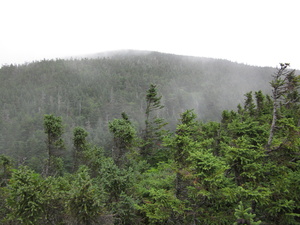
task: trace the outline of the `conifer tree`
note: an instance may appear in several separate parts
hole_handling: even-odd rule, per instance
[[[162,130],[160,129],[166,125],[166,124],[163,119],[158,117],[156,111],[165,107],[161,104],[161,100],[162,96],[158,96],[156,85],[153,84],[152,83],[147,91],[146,100],[146,109],[145,113],[146,117],[145,124],[145,128],[143,136],[143,145],[141,149],[141,155],[151,161],[151,159],[155,153],[156,148],[157,149],[156,145],[159,145],[162,139],[161,134]]]
[[[73,167],[73,171],[75,171],[77,169],[81,162],[83,157],[83,152],[87,147],[87,143],[86,139],[88,135],[88,132],[84,129],[80,127],[75,127],[73,131],[73,143],[74,147],[73,158],[74,162]]]
[[[265,98],[266,98],[263,94],[261,90],[257,92],[255,92],[256,106],[257,110],[256,108],[256,113],[257,117],[261,117],[265,112],[266,114],[266,110],[265,105],[266,105],[265,100],[266,102]]]
[[[88,168],[85,166],[81,166],[76,174],[73,175],[73,179],[70,184],[70,190],[66,193],[67,197],[65,203],[67,212],[71,217],[72,224],[95,224],[95,221],[99,220],[99,216],[100,217],[104,210],[104,204],[103,202],[104,192],[97,187],[94,183],[94,180],[90,176],[88,172]]]
[[[44,131],[47,135],[47,139],[46,144],[47,142],[48,157],[48,161],[45,172],[46,175],[54,175],[62,171],[62,150],[65,148],[63,138],[62,140],[63,128],[62,121],[61,117],[57,117],[51,114],[49,115],[44,115]]]
[[[252,92],[253,91],[246,93],[245,96],[246,98],[244,106],[245,111],[248,112],[249,115],[252,116],[255,114],[255,105],[253,101]]]
[[[15,222],[19,221],[23,224],[40,224],[38,221],[42,220],[45,198],[43,191],[43,180],[40,175],[36,173],[32,170],[27,167],[21,166],[19,170],[15,170],[12,175],[9,186],[9,195],[7,200],[7,204],[11,211],[7,218]]]
[[[129,119],[127,114],[124,112],[120,115],[122,115],[122,119],[114,119],[113,121],[109,122],[109,128],[110,132],[114,135],[114,141],[115,147],[114,147],[112,155],[116,163],[116,164],[120,166],[124,160],[124,157],[126,153],[133,145],[134,141],[136,138],[136,131]]]

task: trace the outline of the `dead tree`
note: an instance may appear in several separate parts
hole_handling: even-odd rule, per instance
[[[270,83],[272,87],[273,109],[272,116],[272,122],[269,135],[267,146],[267,148],[270,148],[276,128],[276,124],[278,115],[278,108],[280,107],[280,103],[284,100],[284,96],[287,96],[289,92],[296,88],[295,86],[291,87],[291,83],[292,81],[293,83],[296,78],[294,74],[296,70],[286,70],[290,63],[280,63],[280,67],[277,71],[273,76],[272,75],[273,79]],[[285,104],[290,104],[292,100],[287,98]]]

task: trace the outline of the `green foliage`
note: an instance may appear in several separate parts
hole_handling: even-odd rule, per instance
[[[148,121],[151,112],[158,109],[161,109],[165,106],[162,106],[160,101],[161,101],[162,96],[157,96],[157,92],[156,85],[153,84],[152,83],[147,91],[146,98],[147,103],[146,112],[147,119]]]
[[[108,127],[110,131],[114,136],[114,140],[115,146],[112,153],[114,159],[117,164],[117,165],[121,165],[124,160],[125,155],[134,145],[134,143],[137,138],[135,129],[129,120],[127,115],[124,112],[122,115],[123,119],[115,119],[109,123]]]
[[[0,102],[3,107],[0,111],[0,152],[12,152],[17,164],[29,165],[40,173],[23,166],[13,170],[12,160],[5,155],[0,155],[0,223],[7,224],[234,224],[300,224],[300,167],[299,148],[300,144],[298,76],[292,71],[286,71],[286,64],[282,64],[271,84],[274,92],[272,98],[261,91],[242,89],[242,93],[233,88],[241,85],[239,79],[252,83],[241,69],[232,80],[223,74],[230,68],[224,61],[221,67],[222,76],[218,76],[218,68],[214,69],[210,78],[204,79],[205,69],[214,68],[211,61],[201,62],[196,59],[182,59],[174,56],[166,61],[166,57],[158,53],[130,58],[121,56],[107,59],[92,59],[50,62],[46,61],[17,67],[6,67],[0,70],[0,77],[10,89],[0,87]],[[219,116],[216,110],[225,99],[227,106],[219,121],[206,121],[206,113]],[[231,110],[229,99],[237,103],[242,99],[246,90],[244,105],[240,103],[236,111]],[[215,89],[209,87],[229,83],[233,95],[226,95],[222,85]],[[19,77],[32,95],[34,100],[18,85]],[[44,132],[47,136],[48,155],[43,151]],[[65,172],[72,163],[72,152],[74,157],[74,167],[71,175]],[[165,124],[163,117],[172,122],[167,131],[163,130]],[[41,168],[44,158],[48,158],[46,170],[42,173]],[[138,132],[144,120],[146,126],[143,134]],[[38,86],[49,85],[38,91],[34,89],[33,83]],[[146,102],[143,96],[148,84],[154,82],[146,93]],[[163,95],[158,95],[157,86],[161,87]],[[185,110],[190,105],[196,106],[195,110]],[[121,111],[129,112],[133,119],[123,112],[119,118]],[[194,67],[199,73],[191,76]],[[255,75],[256,68],[247,73]],[[198,121],[197,114],[200,109],[202,113]],[[177,125],[175,118],[181,112]],[[17,107],[11,102],[19,102]]]
[[[70,181],[69,181],[67,176],[65,177],[59,176],[61,177],[52,177],[50,176],[44,179],[44,184],[43,189],[42,191],[45,197],[45,200],[43,208],[44,210],[43,214],[44,220],[40,223],[47,224],[62,224],[66,222],[65,203],[67,200],[66,192],[70,189]]]
[[[13,161],[10,157],[4,155],[0,155],[0,187],[6,186],[7,184],[7,182],[11,175],[11,172]]]
[[[46,134],[50,136],[50,139],[55,141],[60,138],[60,137],[63,133],[62,121],[61,117],[56,117],[53,115],[45,115],[44,118],[44,129]]]
[[[142,224],[142,220],[140,216],[138,216],[139,212],[136,208],[135,206],[138,202],[135,195],[134,197],[132,194],[127,194],[124,192],[122,192],[119,197],[119,201],[113,203],[113,208],[112,210],[115,214],[115,218],[116,224]]]
[[[73,159],[74,161],[73,170],[76,170],[81,163],[82,165],[83,157],[83,152],[87,147],[87,141],[86,139],[88,135],[88,133],[84,128],[80,127],[75,127],[73,131],[73,142],[74,148]]]
[[[160,101],[163,96],[158,96],[156,85],[151,84],[147,92],[146,99],[146,110],[145,115],[146,113],[145,127],[143,135],[143,144],[141,150],[141,154],[144,159],[148,160],[152,164],[154,164],[158,161],[154,160],[157,158],[156,156],[159,151],[161,142],[163,137],[166,132],[162,128],[168,124],[164,122],[164,119],[157,117],[157,114],[154,114],[156,109],[157,110],[164,108]]]
[[[231,145],[222,144],[222,154],[226,163],[230,166],[230,172],[234,173],[235,181],[239,186],[250,180],[253,182],[257,182],[257,179],[260,180],[264,178],[264,174],[263,165],[265,156],[265,152],[262,148],[258,148],[252,147],[246,138],[242,136],[233,141]]]
[[[225,178],[224,174],[228,167],[225,162],[218,157],[214,156],[210,150],[208,149],[204,149],[199,146],[200,148],[194,150],[196,151],[192,152],[191,152],[189,157],[187,160],[191,163],[190,168],[193,175],[195,179],[195,183],[194,184],[200,185],[205,189],[209,188],[211,189],[220,188],[224,187]]]
[[[91,171],[91,173],[93,177],[97,176],[100,169],[102,165],[103,161],[105,161],[106,157],[104,155],[104,150],[105,149],[94,146],[91,146],[84,150],[83,155],[84,158],[83,159],[84,165],[88,166],[88,167]]]
[[[46,167],[45,170],[46,175],[52,175],[61,174],[62,170],[62,159],[60,158],[62,155],[62,151],[64,148],[64,142],[62,139],[63,130],[62,121],[61,117],[57,117],[53,115],[44,115],[44,131],[47,135],[47,140],[48,158],[48,162]]]
[[[239,204],[237,209],[235,209],[235,213],[234,214],[237,219],[237,222],[234,223],[234,225],[242,224],[246,224],[257,225],[261,224],[261,221],[256,221],[255,223],[254,219],[256,215],[251,213],[251,207],[247,208],[246,209],[242,201]]]
[[[8,189],[5,187],[0,187],[0,223],[3,224],[9,224],[10,222],[8,220],[7,216],[10,212],[9,208],[7,204],[7,200],[9,195],[8,193]]]
[[[181,114],[181,120],[180,118],[181,124],[177,125],[176,131],[174,136],[170,138],[167,137],[164,141],[167,145],[167,146],[171,147],[173,159],[180,165],[182,165],[180,167],[184,165],[189,155],[190,151],[191,151],[197,147],[194,146],[199,144],[195,142],[195,138],[199,138],[198,137],[200,129],[199,125],[195,119],[196,119],[196,114],[192,111],[194,110],[187,110],[187,111]]]
[[[263,94],[261,90],[257,92],[255,92],[256,106],[256,114],[258,118],[261,123],[264,123],[266,119],[268,120],[272,120],[270,118],[270,114],[272,110],[272,105],[273,105],[272,101],[268,95],[266,96]]]
[[[185,124],[191,126],[196,125],[197,122],[194,120],[198,117],[197,116],[194,112],[193,110],[189,110],[185,111],[185,112],[181,114],[181,119],[180,119],[182,124]]]
[[[93,179],[91,179],[88,173],[88,168],[83,166],[79,168],[76,174],[73,175],[73,178],[70,184],[70,189],[67,191],[65,205],[67,213],[73,218],[75,223],[80,224],[92,224],[92,222],[97,220],[104,212],[104,196],[103,190],[99,189],[99,187],[94,184]]]
[[[249,92],[245,94],[246,99],[245,101],[244,108],[247,113],[249,113],[250,116],[253,116],[255,113],[255,105],[253,101],[252,92]]]
[[[75,127],[73,131],[73,136],[74,136],[73,138],[74,146],[77,150],[78,151],[83,150],[81,149],[85,149],[84,148],[87,143],[86,144],[86,139],[88,135],[88,133],[84,128],[80,127]]]
[[[11,211],[8,217],[13,221],[19,221],[23,224],[38,224],[42,217],[44,208],[45,197],[43,193],[43,187],[44,183],[43,180],[39,174],[35,173],[27,167],[22,167],[18,170],[14,170],[8,186],[9,194],[7,201],[8,206]]]
[[[112,132],[115,138],[118,139],[118,142],[122,142],[122,144],[126,145],[130,145],[133,141],[136,135],[136,132],[134,128],[128,119],[128,116],[127,119],[114,119],[113,121],[109,122],[109,128],[110,132]]]
[[[98,173],[98,182],[102,184],[103,186],[105,191],[109,194],[109,198],[110,202],[119,201],[119,198],[122,192],[123,192],[127,193],[127,189],[131,188],[131,184],[132,185],[135,178],[133,172],[131,168],[125,169],[127,168],[119,168],[114,162],[111,158],[106,158],[102,163],[101,167]]]
[[[176,192],[175,184],[176,174],[174,170],[174,166],[172,162],[168,163],[163,163],[159,164],[157,168],[153,168],[144,173],[141,181],[137,185],[137,193],[143,200],[135,207],[139,210],[144,214],[145,214],[144,223],[156,224],[157,223],[164,223],[170,220],[175,222],[178,217],[182,216],[185,208],[184,203],[177,198],[175,194]]]

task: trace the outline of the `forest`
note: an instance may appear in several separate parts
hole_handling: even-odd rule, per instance
[[[300,103],[300,77],[295,70],[290,69],[288,63],[282,63],[276,68],[263,68],[234,63],[225,60],[178,56],[153,52],[134,54],[117,54],[109,57],[62,60],[46,60],[20,65],[5,65],[0,70],[0,201],[0,224],[217,224],[300,224]]]

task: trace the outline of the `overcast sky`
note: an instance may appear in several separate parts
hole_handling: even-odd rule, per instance
[[[254,65],[276,67],[279,62],[291,62],[291,67],[300,69],[300,33],[299,29],[300,15],[300,1],[296,0],[197,0],[193,1],[189,0],[93,0],[2,0],[0,6],[0,65],[7,64],[17,64],[37,60],[103,52],[104,51],[125,49],[150,50],[177,54],[218,58]]]

